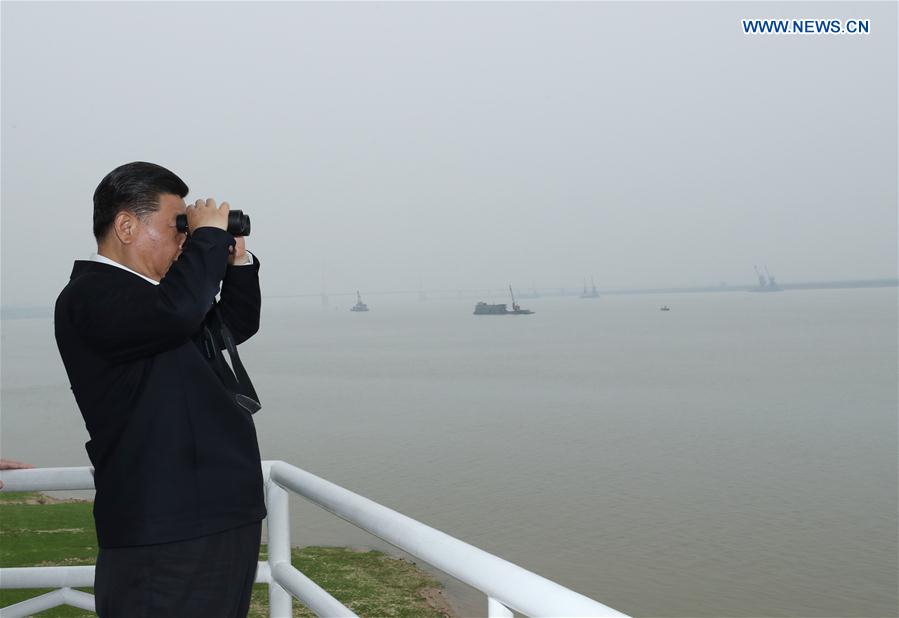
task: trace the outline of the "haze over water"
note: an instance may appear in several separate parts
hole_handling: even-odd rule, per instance
[[[535,316],[474,317],[472,300],[419,302],[414,297],[368,295],[375,290],[577,286],[593,274],[600,289],[753,285],[753,265],[769,266],[780,283],[897,277],[897,4],[893,2],[65,2],[3,2],[0,28],[1,304],[18,312],[52,305],[75,260],[92,253],[91,196],[102,176],[123,163],[142,159],[169,167],[190,185],[189,201],[211,196],[253,216],[249,248],[261,257],[264,300],[262,331],[240,351],[265,405],[256,419],[263,457],[290,462],[635,616],[897,616],[897,289],[522,299]],[[85,432],[45,318],[2,321],[2,453],[41,466],[87,465]],[[371,537],[296,498],[293,502],[293,542],[383,547]],[[872,26],[867,35],[745,34],[743,20],[864,19]],[[275,298],[275,296],[361,290],[371,313],[350,314],[351,296],[334,297],[324,312],[316,298]],[[484,614],[484,597],[450,581],[448,590],[464,615]]]
[[[373,310],[366,314],[350,314],[351,297],[333,298],[325,310],[316,299],[265,299],[261,331],[241,352],[265,406],[255,418],[264,459],[283,459],[627,613],[639,616],[891,616],[897,609],[897,309],[896,288],[789,292],[770,294],[735,293],[526,299],[520,304],[537,312],[531,316],[471,316],[473,301],[420,301],[395,297],[364,297]],[[41,466],[86,465],[85,432],[54,346],[48,319],[2,321],[2,452]],[[293,499],[293,543],[385,547],[374,538],[298,499]],[[486,598],[450,581],[449,593],[464,615],[484,614]]]

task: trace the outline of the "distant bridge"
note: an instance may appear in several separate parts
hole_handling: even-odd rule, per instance
[[[371,290],[363,291],[363,296],[414,295],[420,300],[466,300],[508,296],[508,286],[494,288],[471,288],[461,289],[443,288],[421,289]],[[600,295],[659,294],[699,293],[718,292],[743,292],[756,290],[758,285],[735,285],[720,284],[716,285],[648,288],[618,288],[600,289]],[[786,290],[872,288],[885,287],[899,287],[899,279],[887,279],[825,281],[790,283],[778,283],[779,287]],[[517,288],[513,286],[516,296],[522,298],[547,297],[581,296],[583,291],[582,287],[563,287]],[[311,298],[355,296],[357,290],[279,295],[265,295],[265,298]]]

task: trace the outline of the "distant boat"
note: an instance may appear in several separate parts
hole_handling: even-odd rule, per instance
[[[583,293],[579,298],[599,298],[600,295],[596,287],[592,275],[591,278],[592,290],[588,292],[586,283],[586,279],[584,279],[584,286]]]
[[[367,304],[363,303],[359,292],[357,289],[357,302],[350,310],[354,312],[365,312],[369,311]]]
[[[476,315],[525,315],[534,314],[533,310],[521,309],[519,305],[515,302],[514,294],[510,284],[509,288],[512,299],[512,311],[509,311],[506,304],[490,304],[483,302],[478,302],[475,307],[473,314]]]
[[[670,311],[670,309],[667,305],[660,307],[660,311]]]

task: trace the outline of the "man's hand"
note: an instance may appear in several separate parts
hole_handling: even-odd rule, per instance
[[[17,461],[14,460],[0,459],[0,470],[25,469],[34,468],[34,466],[30,464]],[[0,489],[4,488],[3,487],[3,483],[4,482],[0,481]]]
[[[187,206],[188,227],[191,232],[202,227],[215,227],[226,231],[228,227],[228,216],[230,209],[229,203],[225,202],[217,207],[214,199],[210,198],[206,200],[197,200],[195,204]]]
[[[240,236],[235,238],[236,245],[229,249],[231,254],[229,258],[229,265],[244,265],[249,260],[245,245],[245,237]]]

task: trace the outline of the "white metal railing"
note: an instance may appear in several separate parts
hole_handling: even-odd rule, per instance
[[[317,505],[486,594],[488,598],[487,613],[489,617],[512,617],[512,610],[530,616],[626,616],[619,612],[518,566],[282,461],[263,461],[267,510],[268,561],[258,563],[255,582],[269,586],[270,617],[287,618],[292,615],[292,597],[297,598],[319,616],[335,617],[356,616],[353,612],[292,566],[287,490],[293,491]],[[0,568],[0,589],[57,588],[49,593],[0,609],[1,618],[19,618],[63,604],[95,611],[94,596],[72,589],[93,586],[94,566]],[[0,491],[37,491],[93,489],[93,470],[87,467],[10,470],[0,472],[3,487]]]

